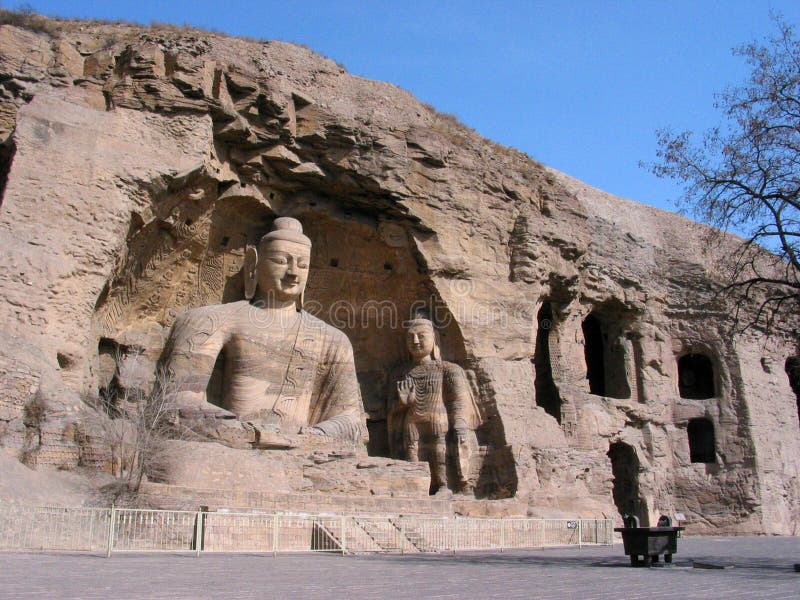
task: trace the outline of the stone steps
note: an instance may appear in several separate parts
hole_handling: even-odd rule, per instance
[[[406,544],[402,538],[402,534],[399,528],[393,523],[392,519],[388,519],[379,521],[371,520],[355,519],[356,523],[361,527],[380,549],[386,552],[417,551],[416,549],[411,550],[410,542]]]

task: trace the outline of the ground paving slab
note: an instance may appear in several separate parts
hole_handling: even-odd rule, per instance
[[[240,600],[274,598],[450,598],[609,599],[670,598],[717,599],[744,598],[777,599],[800,597],[800,576],[792,566],[800,560],[800,537],[681,538],[673,566],[632,569],[620,543],[610,547],[586,547],[486,553],[339,556],[307,553],[292,555],[217,554],[200,556],[173,554],[116,554],[108,559],[101,555],[75,554],[0,553],[0,597],[7,600],[19,598],[74,599],[204,599],[235,598]],[[694,562],[730,567],[718,570],[692,568]]]

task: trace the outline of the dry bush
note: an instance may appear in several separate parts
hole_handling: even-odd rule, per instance
[[[88,426],[92,431],[91,435],[110,451],[111,463],[111,472],[118,479],[114,487],[119,489],[119,494],[126,492],[135,493],[147,475],[158,474],[163,470],[167,451],[166,441],[182,437],[177,424],[177,413],[173,408],[170,400],[178,386],[163,368],[159,368],[152,384],[124,388],[113,383],[90,402],[96,409]],[[148,364],[140,351],[127,352],[119,349],[115,358],[118,371],[115,380],[119,377],[119,367],[124,362],[129,366],[138,362]]]
[[[0,9],[0,25],[11,25],[37,33],[44,33],[50,36],[56,36],[59,31],[58,23],[49,19],[38,13],[29,5],[23,5],[15,10]]]

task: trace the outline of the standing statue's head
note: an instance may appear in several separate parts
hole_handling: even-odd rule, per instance
[[[301,223],[296,219],[288,217],[280,217],[275,220],[271,231],[262,237],[257,247],[248,247],[244,262],[245,292],[247,299],[255,298],[266,301],[268,305],[276,301],[279,303],[296,302],[302,303],[302,296],[307,280],[310,261],[311,241],[303,232]]]
[[[426,318],[415,318],[403,323],[406,330],[406,346],[411,357],[415,363],[431,360],[440,360],[440,356],[436,331],[433,322]]]

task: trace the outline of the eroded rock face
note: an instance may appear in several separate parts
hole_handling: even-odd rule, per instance
[[[153,369],[176,317],[187,309],[242,300],[245,250],[258,241],[278,215],[299,218],[314,247],[304,305],[309,312],[348,334],[370,431],[370,455],[389,456],[386,403],[393,369],[406,359],[400,323],[424,306],[440,329],[442,359],[464,367],[481,405],[482,423],[476,431],[482,465],[474,490],[485,502],[513,496],[530,514],[611,515],[632,509],[648,524],[662,514],[685,513],[694,531],[790,533],[800,516],[798,470],[800,447],[797,401],[783,365],[796,352],[791,340],[729,334],[730,307],[707,308],[719,256],[704,255],[702,227],[683,218],[605,194],[493,143],[434,111],[392,85],[350,76],[334,63],[298,46],[276,42],[259,43],[197,32],[63,22],[58,40],[9,26],[0,26],[0,278],[3,345],[0,351],[0,442],[34,465],[104,464],[103,448],[83,426],[89,401],[102,387],[138,385],[122,364],[126,352],[134,352]],[[342,493],[369,487],[368,479],[341,475],[353,468],[345,459],[337,472],[306,465],[308,489]],[[376,493],[403,494],[393,484],[394,463],[387,462]],[[282,477],[303,481],[291,459]],[[210,399],[219,389],[220,368],[206,390]]]

